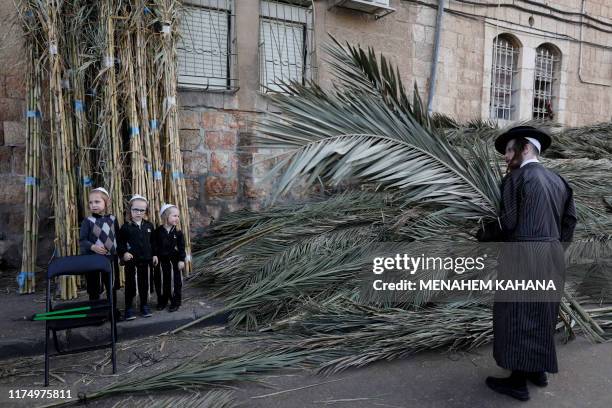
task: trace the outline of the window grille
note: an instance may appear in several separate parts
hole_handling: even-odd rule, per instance
[[[536,53],[534,82],[533,115],[533,119],[553,119],[554,115],[553,106],[553,88],[556,71],[556,65],[559,61],[554,51],[549,47],[545,45],[537,48]]]
[[[518,47],[515,46],[512,40],[504,36],[497,36],[493,43],[493,59],[492,64],[491,87],[490,114],[491,118],[497,119],[508,120],[514,119],[515,106],[514,105],[513,95],[516,90],[516,80],[518,56]]]
[[[260,91],[265,92],[282,92],[281,84],[285,82],[296,81],[303,84],[313,79],[314,44],[312,3],[308,1],[262,1],[260,3],[260,39],[259,50],[260,72]]]
[[[181,37],[177,45],[178,73],[178,81],[180,87],[200,88],[214,90],[238,90],[238,81],[236,75],[236,68],[237,58],[236,54],[235,19],[233,0],[192,0],[184,3],[181,19]]]

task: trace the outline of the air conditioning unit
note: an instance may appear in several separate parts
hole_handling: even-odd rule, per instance
[[[395,11],[395,9],[389,6],[390,0],[335,0],[330,7],[330,9],[333,7],[338,7],[351,9],[374,15],[378,18],[383,17]]]

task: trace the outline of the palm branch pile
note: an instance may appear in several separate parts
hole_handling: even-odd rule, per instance
[[[451,247],[462,242],[472,242],[481,222],[496,216],[499,207],[500,161],[490,150],[491,140],[504,130],[482,120],[461,124],[441,114],[428,117],[416,89],[410,101],[397,72],[383,56],[334,41],[328,48],[334,78],[332,90],[323,90],[315,84],[284,84],[285,93],[269,96],[281,113],[259,124],[258,146],[278,149],[272,174],[277,177],[271,198],[273,202],[293,188],[309,189],[312,184],[320,189],[311,199],[298,203],[278,203],[259,211],[241,210],[227,215],[221,223],[213,224],[207,234],[194,240],[194,272],[189,279],[225,299],[224,308],[173,331],[177,333],[217,314],[227,314],[232,331],[226,334],[258,346],[244,355],[209,361],[189,361],[168,371],[118,383],[87,397],[96,398],[137,388],[144,391],[201,386],[242,379],[246,381],[273,368],[308,367],[327,374],[380,361],[401,358],[426,350],[471,350],[492,341],[491,296],[436,303],[436,291],[421,292],[391,304],[373,303],[363,297],[364,270],[371,269],[373,258],[380,255],[381,243],[390,248],[408,242],[424,250]],[[612,177],[609,145],[612,135],[610,125],[597,125],[593,131],[559,128],[549,123],[532,123],[551,128],[562,145],[544,159],[545,165],[563,174],[574,188],[580,222],[566,257],[578,268],[592,267],[600,271],[566,287],[557,328],[569,338],[580,332],[596,343],[612,339],[612,307],[603,304],[612,301],[610,281],[611,219],[604,196],[611,191]],[[331,188],[346,183],[353,188],[329,194]],[[587,134],[597,134],[597,148],[591,145]],[[600,292],[584,287],[591,282]]]
[[[28,51],[28,84],[26,209],[20,292],[31,293],[34,289],[34,261],[36,257],[38,190],[41,143],[50,143],[55,227],[55,256],[73,255],[77,253],[79,221],[88,214],[88,194],[92,186],[105,186],[110,192],[113,212],[122,224],[125,205],[130,195],[138,193],[148,198],[150,203],[149,220],[159,224],[158,213],[164,201],[177,204],[181,212],[183,230],[189,231],[188,207],[178,133],[176,52],[180,6],[180,2],[172,0],[145,0],[92,2],[84,0],[23,0],[17,5]],[[79,283],[75,277],[67,277],[61,283],[61,298],[74,298]],[[41,123],[49,120],[48,138],[41,138]],[[186,232],[187,250],[190,253],[190,238]]]

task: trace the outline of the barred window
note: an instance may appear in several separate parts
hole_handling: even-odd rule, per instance
[[[265,92],[278,92],[282,91],[280,84],[284,82],[296,81],[303,84],[307,81],[313,79],[313,61],[314,47],[312,2],[296,0],[282,1],[262,1],[260,3],[260,38],[259,49],[260,71],[260,91]]]
[[[184,3],[181,19],[181,37],[177,45],[178,73],[179,86],[200,88],[214,90],[232,90],[238,87],[237,78],[234,77],[236,60],[235,49],[235,20],[233,0],[189,0]]]
[[[534,119],[554,119],[554,86],[556,79],[557,71],[557,65],[560,61],[560,54],[552,45],[544,44],[537,48],[536,53],[535,65],[534,86],[533,108],[532,110]]]
[[[493,44],[493,51],[491,81],[490,117],[494,119],[510,120],[515,119],[516,103],[514,94],[517,90],[517,71],[519,52],[519,47],[516,41],[510,35],[501,34],[494,39]]]

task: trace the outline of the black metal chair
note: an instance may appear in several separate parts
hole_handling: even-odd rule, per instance
[[[47,273],[46,304],[46,312],[56,312],[55,319],[45,320],[45,387],[49,382],[49,361],[51,356],[49,352],[49,333],[53,333],[53,340],[57,353],[52,356],[70,354],[110,347],[112,348],[112,361],[113,373],[116,373],[116,318],[113,306],[114,302],[112,290],[110,290],[106,299],[87,301],[76,301],[54,304],[52,298],[51,283],[55,277],[67,275],[76,275],[102,273],[102,277],[109,280],[109,288],[113,288],[113,276],[111,262],[103,255],[80,255],[78,256],[69,256],[53,259],[49,265]],[[66,350],[60,348],[57,336],[58,331],[82,327],[102,325],[110,320],[110,342]],[[84,308],[89,310],[84,311],[60,313],[61,311],[75,308]]]

